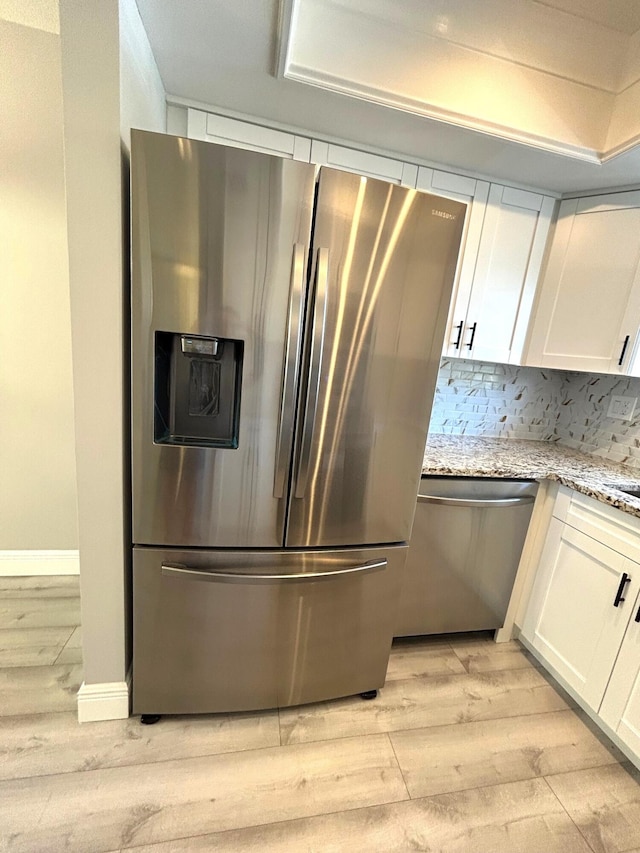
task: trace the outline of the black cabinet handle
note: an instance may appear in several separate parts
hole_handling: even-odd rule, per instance
[[[460,348],[461,338],[462,338],[463,326],[464,324],[462,320],[455,328],[457,328],[457,337],[454,346],[456,350]]]
[[[636,623],[640,623],[640,605],[639,607],[634,620]]]
[[[617,592],[613,605],[614,607],[618,607],[621,603],[625,601],[623,595],[626,585],[632,578],[625,572],[623,572]]]
[[[472,326],[471,327],[471,335],[469,343],[467,344],[467,348],[471,350],[472,349],[475,335],[477,326],[477,322],[474,322]]]
[[[629,341],[629,335],[626,335],[626,336],[623,343],[622,349],[618,363],[620,367],[623,363],[624,358],[625,354]]]

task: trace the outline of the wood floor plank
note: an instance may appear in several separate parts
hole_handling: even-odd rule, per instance
[[[379,732],[387,732],[487,719],[497,719],[566,709],[566,702],[536,669],[527,669],[485,674],[467,674],[389,682],[380,692],[376,701],[364,702],[357,697],[280,710],[282,743],[295,743]]]
[[[65,648],[82,648],[82,630],[81,626],[79,626],[74,628],[74,629],[65,645]]]
[[[517,641],[505,643],[496,643],[490,639],[480,640],[458,639],[452,638],[451,647],[463,665],[467,672],[488,672],[509,669],[529,668],[535,666]]]
[[[308,744],[149,764],[0,782],[0,848],[16,853],[40,850],[50,853],[91,853],[179,838],[187,831],[197,835],[409,799],[388,736],[376,736],[367,738],[351,738],[332,743]]]
[[[127,719],[78,725],[76,712],[52,714],[37,714],[0,718],[0,742],[1,746],[0,779],[12,779],[155,762],[279,746],[279,728],[277,711],[255,713],[204,715],[188,717],[165,717],[156,726],[142,726],[138,716]]]
[[[446,641],[433,641],[429,638],[421,638],[420,640],[394,641],[390,656],[386,679],[388,681],[448,674],[461,674],[466,672],[465,668]]]
[[[51,647],[58,646],[60,651],[74,634],[74,626],[59,626],[57,627],[49,627],[31,628],[21,627],[5,630],[0,629],[0,650],[9,651],[13,649],[29,647]]]
[[[70,575],[68,576],[38,576],[0,577],[0,600],[12,598],[36,597],[40,598],[80,596],[79,575]]]
[[[549,785],[596,853],[628,853],[639,846],[640,838],[640,772],[628,765],[617,765],[567,773],[547,778]]]
[[[406,783],[413,798],[532,778],[549,774],[616,763],[616,757],[571,710],[557,712],[392,733],[390,737]]]
[[[62,648],[58,646],[43,646],[27,647],[29,646],[6,649],[0,648],[0,668],[51,665],[56,662],[59,656],[62,652]]]
[[[367,808],[298,820],[137,847],[135,853],[301,853],[407,853],[412,850],[433,853],[593,853],[542,779],[532,780],[436,797]]]
[[[55,661],[56,664],[83,664],[83,653],[82,648],[65,646],[59,653]]]
[[[80,599],[76,596],[43,599],[39,598],[24,598],[0,599],[0,630],[20,628],[56,627],[68,626],[73,627],[80,625]]]
[[[0,716],[18,715],[72,710],[76,709],[76,695],[82,681],[82,667],[75,665],[54,665],[48,666],[20,667],[0,669]]]

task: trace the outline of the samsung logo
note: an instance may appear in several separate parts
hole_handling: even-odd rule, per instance
[[[455,220],[458,216],[445,211],[436,209],[431,210],[432,215],[437,216],[444,219],[451,220]]]

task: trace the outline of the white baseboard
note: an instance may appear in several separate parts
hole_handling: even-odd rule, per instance
[[[0,552],[0,577],[13,576],[40,576],[63,575],[79,575],[79,550],[5,550]]]
[[[77,697],[78,719],[79,723],[124,719],[129,717],[129,709],[130,679],[129,681],[91,684],[83,683],[78,692]]]

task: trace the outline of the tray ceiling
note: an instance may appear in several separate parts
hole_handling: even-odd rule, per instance
[[[631,35],[640,29],[640,3],[634,0],[538,0],[539,3],[571,14],[619,31]]]
[[[553,5],[535,0],[483,0],[407,0],[399,5],[396,0],[291,0],[289,27],[282,28],[283,75],[290,79],[350,95],[583,160],[603,162],[636,144],[640,135],[640,38],[591,20],[598,8],[607,22],[625,20],[630,28],[635,20],[632,7],[575,0],[553,0]],[[567,6],[580,11],[580,16],[566,11]]]
[[[640,1],[632,0],[432,0],[300,0],[289,39],[291,0],[184,0],[136,0],[166,89],[169,103],[191,104],[236,117],[250,116],[273,127],[295,130],[318,138],[344,140],[366,150],[391,151],[416,162],[441,165],[552,190],[569,191],[640,183],[640,151],[632,122],[640,122]],[[483,96],[482,109],[472,110],[463,95]],[[432,82],[426,95],[420,88],[427,79]],[[285,28],[278,30],[281,11]],[[443,98],[452,94],[453,106]],[[320,27],[313,23],[320,12]]]

